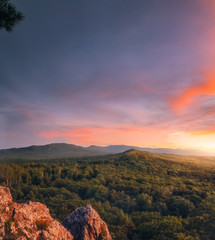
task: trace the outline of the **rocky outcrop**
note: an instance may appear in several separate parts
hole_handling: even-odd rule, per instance
[[[62,223],[65,228],[70,231],[74,238],[74,240],[112,240],[111,236],[108,229],[107,224],[102,220],[97,212],[89,205],[85,206],[87,207],[82,207],[77,209],[68,216]]]
[[[65,229],[59,222],[55,220],[50,216],[49,209],[43,204],[36,202],[29,202],[22,204],[14,203],[9,189],[0,186],[0,240],[34,240],[73,240],[73,237],[70,232]]]
[[[57,221],[50,216],[49,209],[45,205],[38,202],[33,202],[29,201],[22,204],[14,203],[9,189],[4,187],[0,186],[0,240],[112,240],[106,224],[100,217],[96,211],[89,205],[77,209],[73,212],[64,220],[63,224],[65,228]]]

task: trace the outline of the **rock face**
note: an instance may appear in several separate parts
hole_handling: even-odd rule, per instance
[[[64,220],[63,224],[65,228],[57,221],[50,216],[49,209],[45,205],[38,202],[33,202],[29,201],[22,204],[14,203],[9,189],[4,187],[0,186],[0,240],[112,240],[106,224],[100,217],[96,211],[89,205],[77,209],[73,212]]]
[[[34,240],[73,240],[73,237],[70,232],[65,229],[60,223],[55,220],[50,216],[49,209],[44,205],[40,203],[36,202],[29,202],[22,204],[14,203],[9,189],[0,186],[0,240]]]
[[[74,238],[74,240],[112,240],[111,236],[108,229],[107,224],[103,221],[95,210],[89,205],[85,206],[87,207],[82,207],[77,209],[73,212],[63,221],[63,225],[66,229],[70,231]]]

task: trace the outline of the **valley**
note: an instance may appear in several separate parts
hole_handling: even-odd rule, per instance
[[[47,205],[53,218],[61,221],[70,213],[79,207],[89,204],[97,211],[107,224],[113,239],[119,240],[123,239],[128,240],[156,239],[165,240],[199,239],[212,240],[214,236],[215,212],[215,168],[213,157],[187,156],[164,154],[157,154],[135,150],[129,150],[123,153],[87,157],[26,160],[6,160],[0,163],[0,184],[10,188],[14,201],[23,202],[28,200],[41,202]]]

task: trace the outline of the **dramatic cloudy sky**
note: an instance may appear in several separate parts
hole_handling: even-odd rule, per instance
[[[25,14],[25,20],[18,25],[13,33],[8,33],[3,30],[0,31],[0,148],[16,147],[55,142],[66,142],[85,146],[93,144],[99,145],[120,144],[136,145],[141,147],[204,148],[215,148],[215,1],[211,0],[94,0],[39,0],[35,1],[23,0],[14,0],[15,6]]]

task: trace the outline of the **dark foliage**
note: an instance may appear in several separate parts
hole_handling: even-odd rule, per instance
[[[24,19],[24,15],[19,11],[17,11],[15,6],[8,0],[0,0],[0,29],[4,28],[6,31],[10,32],[14,30],[15,25]]]

